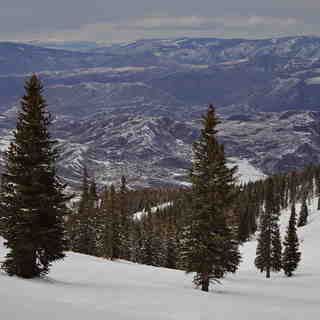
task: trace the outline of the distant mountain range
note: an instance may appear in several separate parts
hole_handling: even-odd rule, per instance
[[[191,143],[197,138],[200,124],[199,119],[211,102],[215,105],[222,120],[220,139],[224,142],[229,156],[247,159],[266,173],[286,171],[299,168],[311,162],[320,162],[320,37],[290,37],[265,40],[194,38],[143,40],[130,43],[104,46],[100,43],[35,43],[31,44],[0,42],[0,130],[1,134],[0,149],[4,150],[10,138],[10,131],[15,125],[15,116],[19,98],[23,93],[23,83],[30,73],[37,72],[45,84],[45,94],[51,111],[56,118],[53,128],[54,134],[60,139],[63,151],[61,162],[61,173],[72,185],[77,186],[81,173],[81,167],[85,162],[100,184],[118,180],[121,174],[127,174],[132,186],[161,186],[178,184],[185,179],[185,169],[191,166]]]

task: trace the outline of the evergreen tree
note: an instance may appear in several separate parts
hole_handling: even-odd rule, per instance
[[[163,240],[159,224],[156,223],[156,212],[155,214],[151,212],[151,208],[147,201],[145,210],[146,214],[141,219],[141,229],[139,241],[140,244],[139,249],[138,257],[138,261],[143,264],[157,266],[164,266],[166,260],[165,243]]]
[[[6,257],[2,267],[9,275],[14,275],[25,278],[32,278],[47,274],[53,261],[64,258],[64,251],[67,247],[64,218],[68,211],[66,203],[70,198],[64,194],[65,185],[61,183],[56,173],[56,161],[60,151],[55,147],[56,141],[52,140],[48,128],[52,121],[51,115],[49,114],[45,100],[42,95],[43,87],[37,76],[33,75],[25,84],[25,93],[21,101],[21,109],[18,114],[17,125],[14,134],[14,139],[5,155],[5,168],[2,176],[1,207],[3,214],[3,235],[6,240],[5,245],[10,250]]]
[[[109,195],[109,213],[111,216],[111,249],[112,247],[111,255],[110,259],[119,259],[120,257],[121,248],[120,219],[119,212],[117,209],[117,196],[116,191],[114,185],[111,185]]]
[[[277,272],[281,271],[282,267],[282,246],[280,232],[278,221],[275,221],[273,225],[271,247],[272,248],[271,255],[272,260],[271,261],[271,270],[275,272]]]
[[[301,253],[299,251],[299,240],[297,235],[296,224],[296,216],[295,205],[293,202],[291,209],[291,213],[287,230],[284,243],[284,250],[282,259],[282,263],[285,274],[289,277],[291,277],[293,272],[297,267],[301,257]]]
[[[68,231],[71,249],[78,252],[83,252],[82,247],[84,246],[82,243],[82,237],[85,232],[86,225],[86,221],[83,222],[89,198],[89,178],[87,168],[83,167],[82,183],[81,190],[81,194],[79,203],[76,210],[74,209],[71,216],[69,217],[67,227],[68,225]]]
[[[242,243],[250,239],[250,236],[256,232],[257,228],[257,217],[259,216],[260,208],[257,197],[254,193],[253,186],[251,182],[246,186],[246,190],[241,192],[236,205],[239,216],[238,227],[238,238],[241,244]]]
[[[110,195],[109,191],[106,186],[102,195],[100,211],[99,215],[100,221],[98,231],[98,255],[107,258],[112,258],[112,252],[113,246],[112,241],[113,237],[112,230],[112,213],[109,207],[110,203]]]
[[[317,206],[317,210],[320,210],[320,168],[318,167],[316,167],[315,170],[315,179],[316,193],[317,198],[318,196]]]
[[[172,222],[171,224],[169,224],[166,236],[165,244],[166,246],[165,255],[166,253],[165,262],[165,267],[168,268],[176,269],[177,265],[178,247],[178,240],[177,233],[175,229],[175,227]]]
[[[275,187],[273,178],[270,178],[267,180],[266,191],[265,210],[263,212],[260,219],[260,233],[258,238],[258,242],[256,254],[255,265],[261,272],[266,271],[266,277],[270,279],[270,272],[275,271],[277,272],[281,270],[281,241],[278,221],[280,212],[280,203],[278,198],[278,194]]]
[[[271,263],[271,221],[270,212],[263,210],[260,217],[260,230],[258,238],[257,250],[256,251],[255,266],[262,272],[266,271],[266,277],[268,278],[270,277]]]
[[[121,178],[121,184],[119,194],[119,203],[120,225],[120,245],[121,243],[120,254],[121,258],[124,259],[129,260],[130,256],[130,250],[131,241],[130,237],[131,229],[131,222],[132,218],[129,214],[128,201],[128,192],[126,179],[123,175]]]
[[[193,144],[193,167],[190,175],[192,183],[191,204],[181,241],[181,265],[185,267],[186,272],[195,272],[194,284],[201,286],[202,291],[208,291],[210,281],[218,281],[228,272],[235,272],[240,261],[240,257],[236,235],[232,227],[227,224],[226,213],[236,199],[235,176],[236,167],[230,169],[226,166],[226,162],[223,145],[219,144],[216,137],[217,131],[216,127],[219,122],[215,114],[214,108],[210,106],[207,114],[203,119],[204,128],[202,129],[200,139]]]
[[[290,201],[292,202],[296,202],[297,198],[297,196],[298,180],[296,172],[292,172],[289,177],[289,187]]]
[[[82,190],[78,211],[74,214],[77,215],[69,222],[72,223],[72,233],[71,237],[73,245],[72,249],[77,252],[84,254],[91,255],[97,255],[97,212],[98,214],[97,205],[97,199],[96,184],[94,180],[89,183],[89,178],[88,173],[86,168],[84,168]]]
[[[308,218],[308,209],[306,200],[306,196],[303,196],[301,208],[299,217],[298,226],[299,227],[305,226],[307,224]]]
[[[153,239],[153,227],[151,219],[151,213],[152,212],[147,209],[147,214],[146,215],[142,217],[141,227],[139,236],[138,261],[139,263],[149,265],[153,265],[154,261],[154,255],[152,243]]]

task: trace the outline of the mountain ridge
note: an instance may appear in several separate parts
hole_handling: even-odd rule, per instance
[[[92,172],[100,176],[99,181],[114,181],[121,172],[133,171],[134,180],[141,178],[140,186],[175,185],[172,173],[179,172],[191,163],[191,145],[199,129],[199,120],[212,102],[223,122],[221,128],[221,139],[229,156],[247,159],[266,173],[280,172],[300,168],[310,162],[319,162],[319,113],[320,107],[320,38],[303,36],[260,40],[201,38],[143,40],[80,51],[57,50],[17,43],[0,43],[0,132],[3,138],[1,144],[5,145],[11,128],[15,127],[15,115],[23,89],[24,81],[31,72],[37,72],[44,84],[49,109],[54,115],[53,135],[60,139],[64,158],[60,161],[62,174],[73,183],[79,182],[80,164],[89,161]],[[128,138],[126,131],[138,130],[134,138]],[[166,133],[167,129],[173,127],[176,132]],[[147,132],[151,135],[147,144]],[[145,127],[145,134],[141,128]]]

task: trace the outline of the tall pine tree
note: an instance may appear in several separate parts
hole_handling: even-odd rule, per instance
[[[64,216],[68,213],[66,202],[70,199],[64,193],[65,185],[61,183],[56,173],[56,161],[59,154],[58,150],[55,146],[56,141],[52,140],[47,127],[53,122],[42,94],[43,88],[38,76],[34,75],[25,84],[25,94],[21,101],[21,109],[18,114],[17,124],[13,139],[8,150],[5,154],[5,169],[2,175],[1,208],[4,216],[3,223],[3,235],[6,240],[5,245],[9,250],[2,267],[10,275],[14,275],[25,278],[31,278],[47,274],[53,261],[61,259],[65,256],[63,252],[67,247],[65,233]]]
[[[301,208],[298,223],[298,227],[302,227],[306,225],[308,221],[308,209],[307,204],[306,195],[303,195]]]
[[[121,178],[121,184],[119,192],[119,198],[118,202],[120,219],[120,246],[121,244],[120,253],[120,257],[129,261],[131,252],[130,251],[131,240],[130,237],[131,230],[132,218],[129,214],[128,209],[128,194],[127,183],[126,179],[123,175]]]
[[[84,254],[93,255],[97,254],[98,217],[98,213],[96,184],[93,179],[90,183],[88,173],[85,166],[83,172],[83,177],[81,197],[79,202],[78,209],[72,216],[68,224],[69,224],[70,235],[72,246],[72,250]]]
[[[291,213],[287,230],[284,243],[284,249],[282,261],[283,268],[285,273],[288,277],[292,276],[293,272],[298,266],[301,257],[301,253],[299,251],[299,240],[297,235],[296,222],[296,216],[295,205],[293,202],[291,209]]]
[[[181,241],[181,251],[180,255],[182,260],[181,265],[185,268],[186,272],[195,272],[194,284],[201,286],[202,291],[208,291],[209,287],[210,281],[218,281],[228,272],[236,272],[240,259],[240,255],[235,230],[227,224],[226,213],[236,199],[235,184],[235,175],[236,168],[227,168],[223,145],[218,143],[216,136],[217,132],[216,126],[219,122],[216,116],[214,108],[210,106],[206,115],[203,119],[203,123],[204,127],[201,131],[201,137],[193,144],[193,166],[191,172],[192,189],[191,202],[191,206],[187,215],[186,225],[182,234]]]
[[[258,239],[258,243],[256,253],[255,265],[261,272],[266,271],[266,277],[270,279],[270,272],[275,271],[277,272],[281,270],[281,241],[278,221],[280,212],[280,204],[276,188],[274,182],[273,178],[269,178],[266,183],[266,193],[265,208],[261,215],[260,222],[260,231]]]

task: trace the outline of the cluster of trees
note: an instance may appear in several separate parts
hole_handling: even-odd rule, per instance
[[[34,74],[26,83],[26,93],[22,100],[13,141],[5,155],[5,168],[2,175],[0,208],[1,212],[0,233],[6,240],[5,244],[10,250],[6,257],[2,267],[8,274],[28,278],[42,276],[48,272],[52,262],[63,258],[65,249],[112,259],[125,259],[140,263],[170,268],[176,268],[195,273],[194,283],[204,291],[208,291],[210,282],[217,282],[229,272],[235,272],[241,260],[238,246],[249,239],[259,230],[255,266],[269,278],[270,272],[283,270],[290,277],[298,265],[301,256],[296,228],[308,223],[308,201],[315,195],[320,196],[320,167],[311,166],[300,172],[276,175],[260,181],[239,185],[236,178],[237,167],[227,167],[223,145],[218,142],[216,135],[219,121],[211,105],[203,119],[203,126],[199,139],[193,143],[193,165],[190,171],[191,188],[186,189],[132,190],[128,188],[126,178],[122,177],[118,187],[111,185],[100,191],[84,166],[80,200],[77,205],[70,208],[71,197],[66,195],[65,186],[56,175],[56,163],[59,151],[47,128],[52,121],[42,94],[42,84]],[[291,206],[291,214],[285,238],[282,244],[279,228],[280,210]],[[300,216],[296,218],[296,205],[301,202]]]
[[[297,233],[297,227],[302,227],[306,225],[308,221],[308,203],[310,199],[320,194],[320,166],[309,166],[301,172],[294,172],[272,176],[265,180],[252,183],[242,186],[243,191],[241,196],[243,201],[239,203],[239,239],[242,243],[247,240],[259,229],[258,239],[257,254],[255,261],[256,266],[261,272],[265,272],[268,279],[271,271],[277,272],[283,270],[288,277],[292,276],[293,272],[298,266],[301,256],[301,252],[299,252],[299,241]],[[282,243],[279,228],[279,224],[280,210],[291,207],[290,219],[287,228],[285,237]],[[296,212],[296,203],[300,203],[300,210],[298,218]],[[318,211],[320,208],[320,202],[318,202]]]
[[[112,183],[109,187],[105,187],[99,194],[96,189],[96,185],[93,179],[89,177],[85,168],[83,179],[81,196],[77,207],[67,219],[67,227],[70,243],[70,249],[80,253],[94,255],[111,259],[124,259],[151,265],[163,266],[167,265],[160,256],[165,254],[164,236],[173,233],[169,230],[173,224],[169,224],[168,227],[164,227],[164,223],[160,224],[157,220],[164,222],[165,216],[159,213],[159,210],[152,210],[153,206],[162,202],[169,205],[176,196],[178,190],[163,189],[155,190],[129,190],[124,175],[121,179],[121,183],[117,190]],[[137,212],[142,212],[138,216]]]
[[[96,255],[112,259],[122,258],[144,263],[175,268],[180,265],[188,272],[196,272],[195,283],[202,286],[202,290],[208,291],[210,281],[220,279],[227,271],[235,272],[240,260],[235,230],[227,223],[226,212],[236,197],[235,188],[235,168],[227,169],[223,146],[215,138],[218,121],[213,107],[209,108],[207,116],[203,120],[204,127],[199,141],[194,143],[194,165],[190,174],[193,187],[188,194],[189,206],[180,219],[170,213],[166,216],[158,212],[154,213],[150,201],[145,204],[144,209],[147,213],[142,218],[136,219],[133,214],[126,179],[122,177],[119,191],[112,185],[98,194],[95,182],[90,179],[86,169],[84,169],[81,198],[77,210],[68,210],[67,203],[72,198],[65,195],[65,185],[61,183],[56,173],[56,163],[59,151],[55,146],[56,142],[51,137],[48,128],[52,121],[42,94],[42,84],[35,74],[25,84],[26,93],[23,97],[13,141],[5,155],[5,167],[1,181],[1,234],[6,240],[5,244],[9,249],[2,267],[8,274],[28,278],[44,275],[48,272],[52,262],[64,258],[64,251],[69,248],[82,253]]]
[[[97,195],[94,181],[88,184],[89,177],[84,169],[82,194],[78,209],[68,220],[69,232],[73,250],[83,253],[96,255],[112,259],[122,258],[145,264],[170,268],[178,268],[195,273],[194,283],[201,287],[203,291],[208,291],[210,281],[217,281],[228,272],[235,272],[240,262],[239,243],[237,238],[236,223],[228,216],[238,196],[239,189],[236,185],[235,168],[227,168],[223,145],[219,144],[216,138],[218,120],[213,107],[210,107],[206,116],[203,120],[204,127],[199,140],[194,143],[194,152],[193,167],[190,173],[192,184],[191,190],[157,191],[163,195],[156,198],[166,205],[154,207],[145,199],[143,208],[145,213],[139,216],[135,215],[131,205],[131,194],[126,185],[126,179],[122,177],[120,188],[116,191],[113,185],[103,191],[101,195]]]

